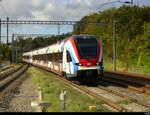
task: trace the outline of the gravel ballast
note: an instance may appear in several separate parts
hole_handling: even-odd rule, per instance
[[[6,108],[4,112],[36,112],[36,110],[32,107],[31,106],[31,102],[35,100],[38,100],[38,92],[37,88],[32,81],[31,77],[27,77],[27,79],[21,84],[17,90],[14,95],[14,98],[10,101],[8,106],[7,109]]]

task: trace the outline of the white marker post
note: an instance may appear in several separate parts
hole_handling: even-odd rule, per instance
[[[42,101],[43,96],[41,90],[41,87],[38,87],[38,90],[40,90],[39,92],[38,101],[32,101],[31,103],[31,107],[32,107],[36,108],[36,112],[47,112],[47,108],[52,105],[51,104],[51,103],[46,101]]]
[[[60,105],[62,110],[65,110],[65,96],[67,92],[65,89],[63,90],[61,90],[60,97],[60,104],[62,105]]]

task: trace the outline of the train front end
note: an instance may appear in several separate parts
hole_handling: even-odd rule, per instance
[[[94,79],[100,77],[104,76],[103,75],[103,65],[102,50],[102,46],[100,42],[100,41],[97,40],[94,36],[84,35],[80,35],[76,36],[73,36],[73,37],[76,47],[78,55],[79,61],[79,62],[74,64],[77,66],[78,70],[76,72],[78,78],[85,79],[83,78]]]

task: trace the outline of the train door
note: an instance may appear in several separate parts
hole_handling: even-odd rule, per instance
[[[69,52],[69,50],[68,52],[66,48],[64,48],[63,57],[63,70],[67,75],[67,76],[72,73],[72,68],[73,70],[72,65],[72,61],[71,56]]]
[[[72,61],[71,56],[69,52],[69,51],[66,52],[67,62],[67,73],[70,74],[72,73]]]
[[[64,47],[63,56],[63,72],[67,73],[66,72],[66,62],[67,64],[66,57],[66,47]]]
[[[72,59],[70,53],[67,49],[68,48],[64,47],[63,58],[63,72],[65,72],[67,76],[68,77],[72,77],[69,75],[73,74],[73,66]]]

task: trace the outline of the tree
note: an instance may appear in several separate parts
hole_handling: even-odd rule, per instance
[[[7,61],[11,59],[11,47],[9,47],[5,44],[1,43],[0,46],[0,64],[2,61],[6,61],[7,59]]]

